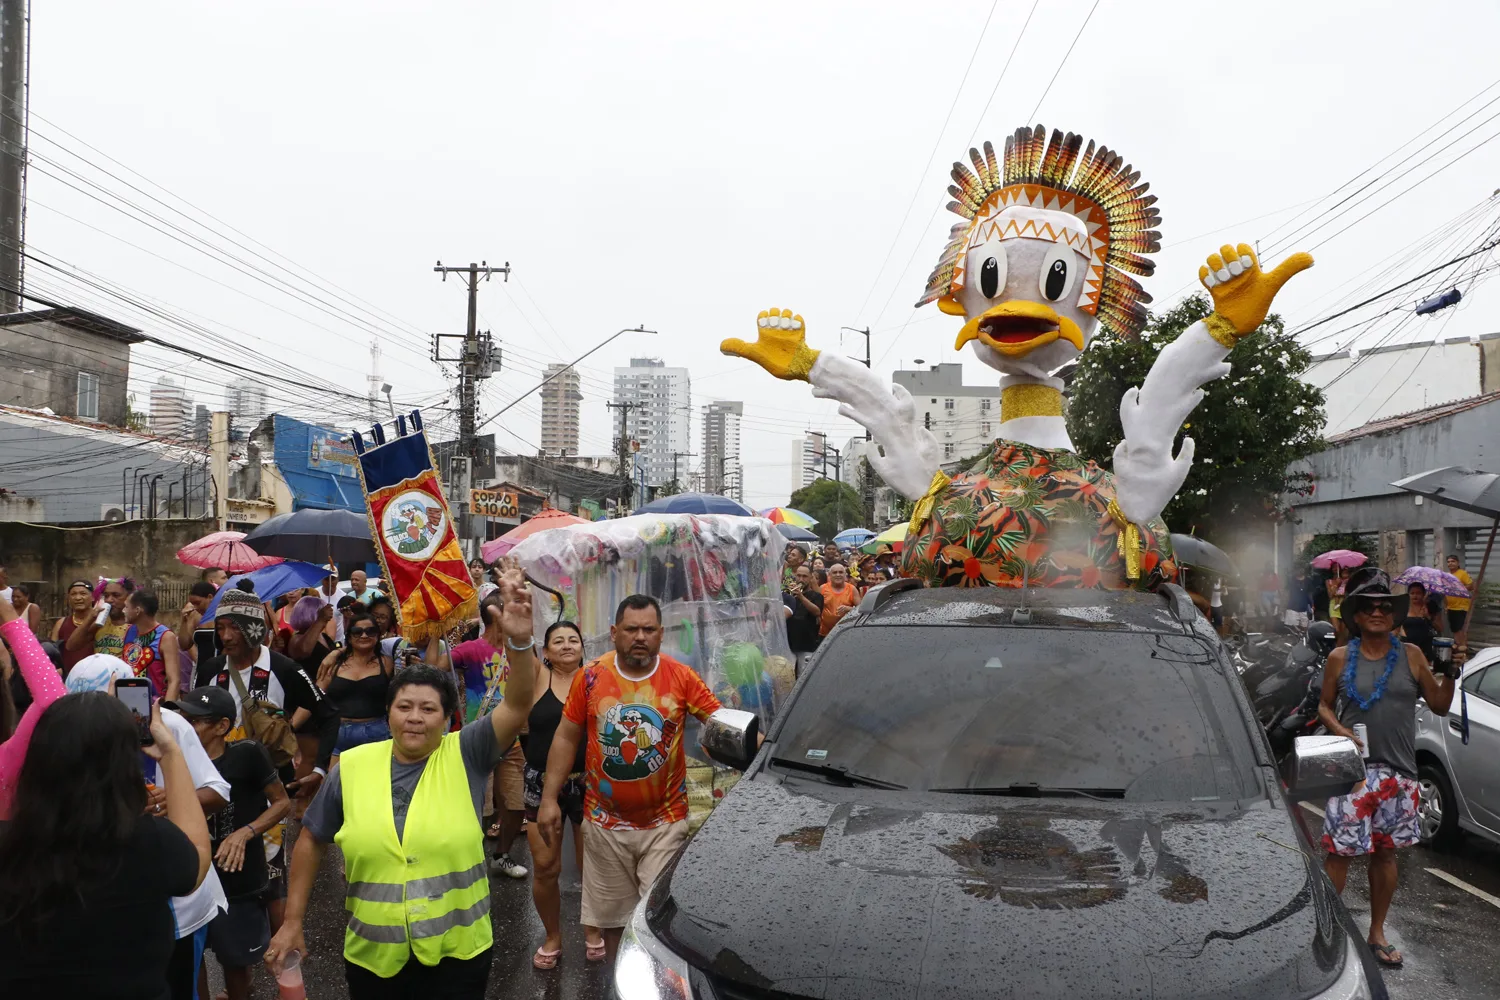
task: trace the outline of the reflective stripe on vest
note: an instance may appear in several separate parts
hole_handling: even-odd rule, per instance
[[[473,958],[491,946],[490,897],[481,829],[474,810],[457,733],[451,733],[428,759],[410,802],[402,838],[396,837],[390,780],[393,743],[389,740],[353,748],[339,758],[345,822],[335,838],[345,855],[348,884],[345,904],[351,915],[345,937],[345,958],[383,978],[396,975],[412,956],[428,967],[447,957]]]

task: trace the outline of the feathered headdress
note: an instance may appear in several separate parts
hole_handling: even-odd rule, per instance
[[[993,237],[1045,235],[1075,247],[1092,260],[1078,305],[1120,336],[1135,337],[1145,325],[1150,297],[1126,272],[1146,276],[1154,271],[1154,262],[1141,255],[1159,250],[1157,196],[1146,194],[1150,184],[1138,183],[1140,175],[1116,153],[1090,140],[1084,150],[1082,136],[1053,130],[1049,141],[1044,126],[1023,128],[1005,140],[1003,171],[990,142],[969,151],[974,171],[959,162],[954,163],[948,208],[965,220],[953,226],[948,243],[917,306],[951,296],[964,286],[964,259],[968,249]],[[1014,205],[1070,214],[1080,220],[1079,230],[1062,233],[1042,232],[1052,227],[1010,218],[1002,224],[994,217]]]

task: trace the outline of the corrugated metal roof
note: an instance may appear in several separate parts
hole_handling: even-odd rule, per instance
[[[184,443],[171,441],[148,434],[77,418],[62,416],[36,409],[0,404],[0,417],[12,425],[26,426],[63,435],[90,438],[102,444],[113,444],[126,448],[158,452],[162,457],[177,461],[201,461],[208,453],[208,449]]]
[[[1329,444],[1338,444],[1360,437],[1397,431],[1409,427],[1437,420],[1500,400],[1500,391],[1498,391],[1449,402],[1380,419],[1326,438]]]
[[[143,343],[148,339],[137,329],[88,311],[69,307],[57,307],[48,309],[0,315],[0,327],[42,322],[52,322],[130,344]]]

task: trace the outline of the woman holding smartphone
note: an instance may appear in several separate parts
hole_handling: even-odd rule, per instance
[[[144,748],[130,711],[110,693],[95,691],[61,697],[40,715],[18,783],[10,822],[0,834],[0,996],[100,996],[154,998],[168,995],[167,966],[176,943],[170,898],[189,894],[203,882],[211,864],[208,829],[181,749],[154,705],[149,726],[153,742]],[[165,787],[165,817],[147,814],[147,791],[140,762],[141,751],[158,761]]]

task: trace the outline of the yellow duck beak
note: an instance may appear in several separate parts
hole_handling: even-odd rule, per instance
[[[961,350],[965,344],[976,339],[1003,355],[1019,357],[1059,339],[1069,341],[1080,353],[1084,348],[1083,334],[1077,324],[1069,318],[1060,316],[1051,308],[1041,303],[1025,300],[1012,300],[993,307],[967,322],[958,335],[954,349]]]

